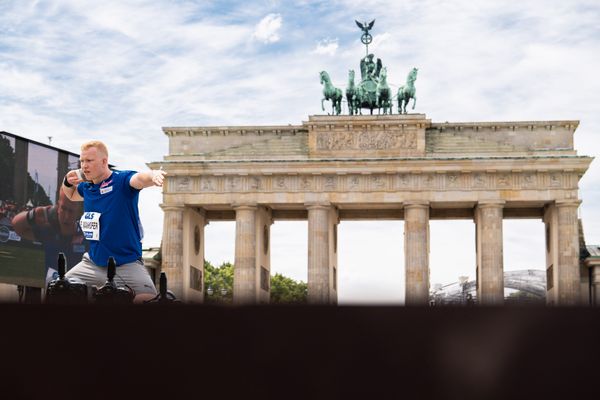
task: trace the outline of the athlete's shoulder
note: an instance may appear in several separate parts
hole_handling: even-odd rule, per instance
[[[113,170],[113,179],[117,181],[124,181],[128,182],[132,176],[136,173],[136,171],[126,170]]]
[[[129,170],[114,170],[112,171],[115,177],[123,178],[134,174],[138,172],[137,171]]]
[[[87,181],[78,183],[77,190],[82,197],[84,192],[89,190],[92,186],[92,183]]]

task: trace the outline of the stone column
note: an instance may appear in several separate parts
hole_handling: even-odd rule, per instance
[[[477,258],[477,296],[479,304],[484,305],[500,305],[504,303],[503,263],[503,235],[502,231],[503,217],[503,209],[505,202],[500,200],[495,201],[480,201],[475,211]]]
[[[405,305],[427,305],[429,300],[429,203],[422,201],[404,203],[404,217],[405,221],[404,228],[405,268]]]
[[[337,304],[338,278],[338,236],[339,214],[337,208],[331,207],[329,214],[329,267],[329,272],[330,280],[329,289],[330,293],[329,300],[329,304]]]
[[[311,304],[328,304],[336,301],[331,292],[332,281],[330,259],[331,234],[330,233],[330,213],[332,209],[331,205],[323,203],[324,204],[307,204],[308,214],[308,302]]]
[[[587,266],[592,270],[591,275],[591,280],[592,290],[590,302],[591,304],[596,306],[600,306],[600,266],[597,262],[593,264]]]
[[[200,303],[204,302],[204,237],[205,226],[207,223],[205,210],[197,208],[187,207],[183,214],[183,296],[182,301],[190,303]]]
[[[164,214],[162,246],[162,256],[161,271],[166,273],[168,283],[168,287],[180,300],[183,296],[183,214],[185,207],[182,205],[175,205],[161,204]]]
[[[270,302],[270,227],[273,222],[271,209],[261,205],[256,212],[256,274],[257,286],[256,300],[258,303],[267,304]]]
[[[257,290],[256,261],[256,221],[257,205],[251,204],[246,205],[234,205],[236,216],[235,260],[234,265],[234,275],[233,300],[234,304],[254,304],[257,300],[256,296]]]
[[[555,299],[557,304],[562,305],[577,305],[581,303],[580,267],[579,262],[579,236],[577,212],[581,200],[560,200],[555,202],[557,212],[558,234],[557,246],[558,254],[555,271],[557,278],[557,291]]]

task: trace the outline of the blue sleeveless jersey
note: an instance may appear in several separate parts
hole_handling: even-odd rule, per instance
[[[87,182],[78,184],[77,190],[84,200],[84,214],[81,221],[88,217],[99,214],[99,240],[91,240],[92,235],[85,235],[90,244],[89,256],[97,266],[107,266],[109,257],[114,256],[117,265],[129,263],[141,258],[142,252],[138,204],[140,190],[130,187],[130,179],[137,172],[133,171],[118,171],[114,170],[108,178],[98,184]]]

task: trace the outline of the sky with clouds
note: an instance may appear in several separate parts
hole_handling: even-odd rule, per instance
[[[416,110],[436,122],[546,120],[580,120],[574,142],[579,154],[594,156],[600,153],[600,79],[600,3],[593,1],[522,0],[518,1],[421,0],[401,1],[308,1],[80,0],[1,0],[0,5],[0,129],[45,143],[50,135],[55,146],[77,153],[82,141],[96,137],[108,143],[112,163],[123,169],[145,170],[145,162],[161,160],[168,151],[168,142],[160,127],[182,126],[299,124],[320,111],[321,88],[318,73],[326,69],[338,87],[345,87],[348,69],[359,70],[358,61],[365,52],[354,20],[376,20],[370,49],[386,65],[390,87],[402,86],[411,67],[419,67]],[[339,302],[402,302],[404,294],[402,221],[358,222],[343,221],[339,228]],[[431,282],[455,282],[460,274],[474,278],[474,225],[471,221],[431,222]],[[506,269],[544,268],[543,228],[540,221],[504,220],[504,261]],[[272,270],[306,281],[306,222],[276,222],[273,226]],[[580,182],[581,212],[587,243],[600,243],[600,168],[595,160]],[[162,228],[161,193],[157,188],[142,191],[140,209],[146,233],[145,246],[159,245]],[[214,263],[233,260],[233,223],[212,223],[207,226],[207,259]]]

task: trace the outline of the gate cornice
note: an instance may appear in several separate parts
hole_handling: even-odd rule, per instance
[[[465,157],[435,158],[390,158],[376,159],[370,158],[358,159],[284,160],[245,160],[229,161],[225,160],[205,161],[168,161],[148,163],[149,168],[156,169],[161,167],[168,172],[169,176],[236,175],[311,174],[321,174],[334,173],[339,174],[362,173],[429,173],[476,172],[573,172],[581,175],[587,170],[594,157],[580,156],[563,156],[531,157]]]

